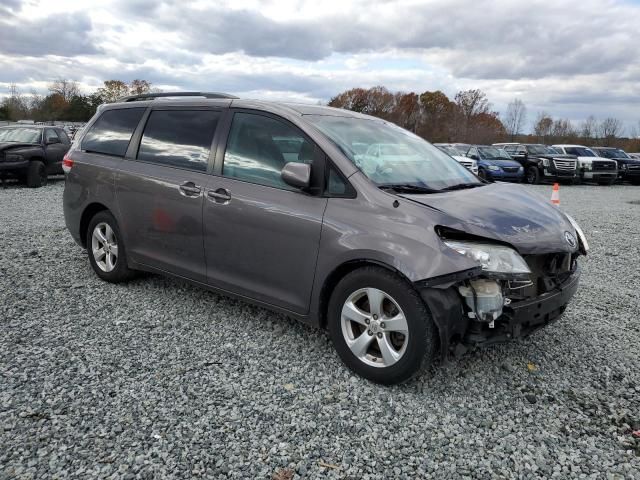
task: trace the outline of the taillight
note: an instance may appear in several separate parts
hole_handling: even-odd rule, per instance
[[[69,156],[68,152],[64,157],[62,163],[62,168],[65,173],[69,173],[72,167],[74,162],[73,161]]]

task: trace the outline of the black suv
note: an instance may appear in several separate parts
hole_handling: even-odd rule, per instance
[[[618,178],[623,181],[628,181],[634,185],[640,185],[640,161],[629,156],[627,153],[620,149],[611,147],[590,147],[599,156],[615,160],[618,165]]]
[[[498,143],[493,145],[502,147],[511,157],[522,165],[525,170],[525,178],[527,183],[532,184],[537,184],[544,180],[556,181],[561,180],[570,181],[571,183],[579,181],[579,173],[577,157],[573,155],[564,155],[545,145],[541,144]]]
[[[64,156],[70,148],[71,143],[65,131],[58,127],[29,125],[27,126],[12,126],[0,128],[0,174],[2,178],[11,175],[26,182],[27,186],[33,188],[46,185],[49,174],[63,174],[62,161]]]

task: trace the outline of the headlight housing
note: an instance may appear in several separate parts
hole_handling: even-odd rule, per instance
[[[569,221],[576,231],[580,242],[580,250],[585,256],[589,250],[589,246],[585,235],[578,223],[569,215],[565,213],[565,215]]]
[[[523,172],[524,170],[524,169],[521,165],[518,170],[519,172]]]
[[[492,244],[468,241],[448,240],[444,240],[445,245],[463,255],[479,263],[482,267],[483,271],[490,273],[522,275],[532,273],[524,259],[513,249],[505,246]]]
[[[499,171],[500,169],[500,167],[495,165],[489,165],[487,168],[492,171]]]
[[[550,160],[547,158],[542,158],[541,160],[544,167],[549,167],[550,165]]]
[[[25,158],[22,155],[13,153],[6,153],[5,156],[5,161],[8,162],[14,162],[21,161]]]

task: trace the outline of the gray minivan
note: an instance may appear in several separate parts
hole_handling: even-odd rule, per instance
[[[587,241],[575,221],[548,202],[518,186],[486,183],[423,139],[388,122],[354,112],[321,106],[244,100],[228,95],[187,92],[141,95],[101,107],[65,157],[64,212],[67,226],[76,242],[87,249],[90,264],[99,277],[112,283],[127,280],[138,270],[175,276],[227,295],[235,296],[329,330],[337,352],[348,367],[370,380],[388,384],[405,381],[439,356],[446,358],[464,353],[467,349],[526,335],[560,317],[577,289],[579,276],[578,257],[588,251]]]

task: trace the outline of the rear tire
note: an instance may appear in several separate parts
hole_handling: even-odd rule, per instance
[[[388,385],[405,382],[432,364],[437,348],[437,329],[422,299],[409,283],[390,271],[377,267],[364,267],[348,274],[335,286],[328,307],[328,327],[335,348],[344,363],[354,372],[374,382]]]
[[[134,277],[136,273],[127,267],[126,249],[116,220],[109,211],[103,210],[96,214],[89,223],[86,234],[86,245],[90,263],[95,273],[103,280],[113,283],[118,283],[126,281]]]
[[[540,182],[540,173],[537,167],[533,166],[531,166],[527,168],[526,173],[526,182],[533,185],[541,183]]]
[[[26,181],[27,187],[32,188],[38,188],[44,186],[46,186],[48,179],[46,168],[43,162],[34,160],[30,162],[28,168],[26,177]]]

